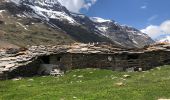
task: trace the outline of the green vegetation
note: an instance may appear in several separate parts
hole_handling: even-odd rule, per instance
[[[54,77],[50,76],[42,77],[27,78],[19,80],[14,80],[0,81],[0,99],[3,100],[156,100],[162,98],[170,98],[170,66],[163,66],[163,67],[148,71],[144,72],[134,72],[130,73],[124,72],[115,72],[108,70],[92,69],[88,69],[74,70],[69,72],[68,71],[66,75],[59,77]]]

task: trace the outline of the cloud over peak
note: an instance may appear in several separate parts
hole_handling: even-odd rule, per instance
[[[159,25],[151,25],[147,27],[146,28],[141,30],[143,33],[147,33],[150,37],[155,38],[156,38],[161,35],[168,34],[170,34],[170,20],[167,20],[165,21]]]
[[[88,10],[89,8],[97,2],[97,0],[58,0],[59,2],[69,10],[73,12],[79,13],[82,8],[83,10],[83,8]]]

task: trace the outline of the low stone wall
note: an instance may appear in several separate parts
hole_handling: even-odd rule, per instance
[[[107,69],[111,69],[113,68],[115,64],[113,63],[115,63],[114,59],[111,58],[110,61],[108,57],[112,57],[114,55],[104,54],[71,54],[71,58],[70,59],[71,63],[71,67],[72,69],[83,68],[89,68],[87,67],[92,68],[102,68],[100,69],[104,68]]]
[[[63,64],[66,65],[72,69],[82,68],[86,68],[90,67],[91,68],[95,68],[108,69],[121,71],[125,70],[129,68],[134,68],[132,69],[137,70],[141,68],[142,70],[146,70],[159,66],[163,65],[167,65],[170,64],[170,52],[168,51],[153,51],[155,52],[137,53],[133,53],[109,54],[67,54],[67,59],[64,60]]]

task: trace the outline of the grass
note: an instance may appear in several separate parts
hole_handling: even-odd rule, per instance
[[[60,77],[53,77],[51,76],[41,77],[25,78],[17,81],[11,80],[4,81],[0,81],[0,99],[3,100],[156,100],[160,98],[170,98],[170,66],[163,66],[163,67],[144,72],[134,72],[130,73],[126,72],[114,72],[109,70],[91,69],[87,69],[75,70],[68,72],[64,76]],[[130,75],[130,77],[124,77],[124,75]],[[121,83],[121,85],[119,84],[117,83]]]

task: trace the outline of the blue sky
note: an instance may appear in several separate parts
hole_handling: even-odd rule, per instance
[[[126,24],[137,28],[140,29],[142,29],[148,26],[149,25],[158,25],[162,23],[164,21],[170,19],[170,0],[99,0],[87,11],[88,10],[83,10],[82,13],[84,13],[89,16],[96,16],[108,19],[116,20],[118,22],[122,24]]]
[[[66,8],[73,12],[80,13],[82,13],[88,16],[93,17],[100,17],[105,19],[109,19],[117,21],[118,23],[127,25],[132,26],[140,30],[145,33],[147,33],[150,37],[155,38],[161,35],[165,35],[169,34],[170,36],[170,0],[59,0]]]

